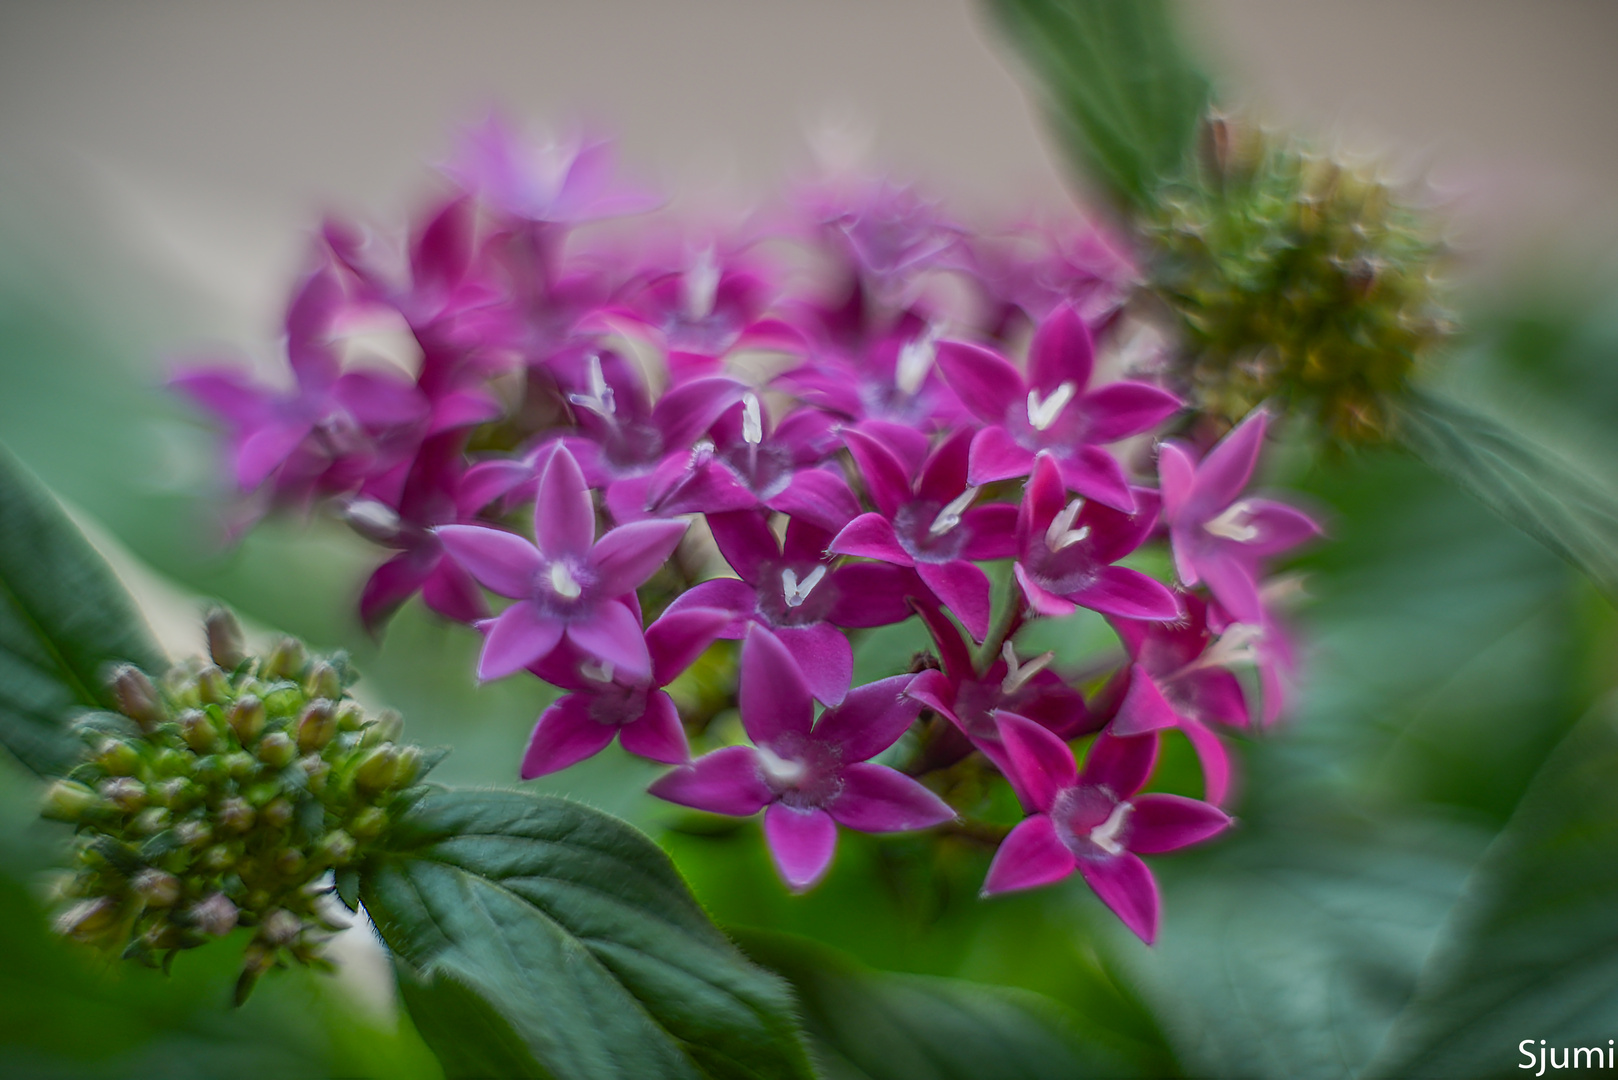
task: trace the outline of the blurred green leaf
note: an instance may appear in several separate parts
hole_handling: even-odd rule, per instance
[[[1592,578],[1609,596],[1618,597],[1618,498],[1581,475],[1578,471],[1489,418],[1431,394],[1414,394],[1400,415],[1400,433],[1406,445],[1432,467],[1458,483],[1494,511]]]
[[[5,449],[0,446],[0,742],[35,773],[48,776],[65,768],[76,758],[77,746],[62,727],[74,709],[106,707],[112,703],[103,685],[104,668],[115,661],[130,661],[156,673],[167,666],[117,579],[40,483]]]
[[[1613,917],[1618,888],[1618,718],[1610,702],[1588,714],[1549,758],[1505,831],[1494,841],[1453,913],[1420,987],[1371,1074],[1390,1077],[1518,1076],[1517,1042],[1528,1037],[1555,1046],[1603,1046],[1618,1027],[1618,923]]]
[[[1176,37],[1171,6],[1163,0],[987,0],[991,13],[1028,64],[1039,84],[1039,92],[1063,149],[1082,172],[1104,185],[1108,193],[1128,209],[1145,209],[1161,181],[1180,171],[1210,100],[1209,82],[1184,53]]]
[[[425,1040],[434,1048],[447,1080],[478,1080],[495,1077],[512,1080],[547,1079],[553,1075],[540,1066],[519,1035],[493,1005],[450,973],[441,970],[422,978],[403,963],[394,964],[402,1001]]]
[[[743,931],[738,938],[750,957],[782,975],[794,985],[822,1072],[830,1080],[1068,1080],[1074,1077],[1142,1075],[1085,1035],[1078,1017],[1051,1000],[1031,992],[952,979],[876,972],[861,967],[846,956],[807,939],[760,931]]]
[[[418,1005],[453,997],[463,1012],[473,1011],[459,987],[476,993],[490,1009],[475,1026],[424,1024],[423,1032],[447,1063],[478,1063],[488,1047],[468,1047],[464,1039],[485,1041],[496,1016],[513,1031],[540,1070],[519,1059],[521,1074],[592,1078],[697,1077],[788,1078],[812,1076],[787,989],[774,977],[750,964],[708,920],[667,858],[650,840],[617,819],[566,800],[506,791],[464,790],[429,793],[389,835],[387,849],[362,870],[362,900],[396,956],[420,973],[416,981],[450,980],[425,995],[406,992]],[[503,1060],[516,1052],[510,1040],[501,1040]]]

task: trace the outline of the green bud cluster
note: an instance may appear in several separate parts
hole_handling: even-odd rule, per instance
[[[1444,250],[1430,224],[1374,174],[1256,130],[1241,130],[1217,117],[1209,122],[1199,166],[1161,190],[1144,229],[1153,244],[1152,283],[1176,314],[1188,341],[1180,373],[1199,407],[1234,422],[1267,398],[1313,414],[1327,437],[1341,444],[1383,441],[1392,434],[1393,409],[1418,369],[1452,331],[1438,301],[1438,269]]]
[[[398,743],[403,721],[392,710],[369,716],[347,692],[354,676],[343,657],[310,657],[301,643],[286,638],[264,658],[248,655],[233,616],[218,610],[208,616],[209,660],[180,663],[157,681],[128,664],[111,673],[111,688],[119,713],[91,713],[74,724],[87,749],[82,762],[47,790],[42,814],[77,826],[73,873],[60,889],[69,906],[57,923],[64,934],[152,966],[242,926],[254,930],[236,992],[242,1001],[265,970],[290,961],[326,967],[321,948],[334,929],[324,898],[419,793],[418,783],[431,764],[419,748]]]

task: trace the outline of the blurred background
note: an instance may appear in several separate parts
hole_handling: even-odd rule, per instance
[[[354,652],[372,698],[404,708],[414,740],[457,748],[437,775],[448,782],[513,783],[523,739],[549,692],[532,680],[473,687],[474,638],[409,606],[379,645],[362,635],[351,611],[374,554],[328,522],[270,521],[233,547],[222,542],[220,481],[212,433],[159,387],[173,358],[229,348],[272,362],[286,291],[327,208],[397,227],[427,198],[454,128],[498,105],[528,123],[587,121],[618,135],[629,174],[658,182],[694,211],[752,206],[827,156],[852,155],[940,196],[968,222],[1071,206],[1072,191],[1025,95],[1016,60],[974,5],[947,0],[420,3],[283,1],[275,4],[10,0],[0,7],[0,438],[62,497],[131,583],[170,650],[190,650],[199,597],[222,597],[255,624]],[[661,835],[719,921],[818,936],[878,967],[1027,987],[1100,1020],[1121,1060],[1299,1075],[1368,1062],[1390,1029],[1477,856],[1510,820],[1541,762],[1611,681],[1612,612],[1550,556],[1405,458],[1371,453],[1351,466],[1301,466],[1288,475],[1337,514],[1335,542],[1310,557],[1314,659],[1303,709],[1287,734],[1251,749],[1247,838],[1165,872],[1169,933],[1150,957],[1115,959],[1084,898],[1059,890],[983,908],[970,899],[975,864],[919,866],[929,855],[853,843],[826,887],[802,902],[785,898],[755,841]],[[1352,152],[1374,152],[1449,196],[1470,333],[1448,379],[1462,397],[1510,409],[1513,419],[1610,480],[1618,447],[1618,309],[1608,253],[1617,234],[1618,5],[1602,1],[1201,0],[1185,6],[1185,39],[1217,75],[1224,99]],[[1244,963],[1281,965],[1253,985],[1281,1010],[1268,1023],[1308,1030],[1314,1008],[1339,1019],[1324,1060],[1311,1042],[1252,1063],[1208,1045],[1208,1017],[1166,990],[1239,980],[1217,951],[1262,926],[1267,944]],[[392,1034],[385,1008],[348,1035],[295,1017],[312,1004],[341,1016],[345,994],[299,976],[252,1003],[320,1061],[355,1063]],[[654,770],[613,751],[544,784],[660,831],[670,819],[641,792]],[[432,1071],[406,1032],[388,1069]],[[1029,935],[1062,926],[1063,946],[1031,960]],[[206,1013],[201,991],[170,1004],[183,1025]],[[1261,884],[1286,867],[1282,899]],[[211,1076],[220,1059],[199,1056],[193,1073]]]

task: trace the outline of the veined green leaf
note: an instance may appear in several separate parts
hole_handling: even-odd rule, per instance
[[[403,996],[412,1009],[448,1006],[476,1024],[444,1024],[424,1015],[420,1030],[455,1075],[470,1075],[498,1063],[516,1075],[555,1076],[575,1080],[704,1077],[788,1080],[812,1075],[785,984],[749,962],[707,919],[666,856],[648,839],[616,818],[563,799],[496,790],[452,790],[429,793],[390,834],[386,849],[362,871],[362,900],[397,958],[408,965]]]
[[[1064,150],[1082,171],[1103,184],[1111,195],[1127,208],[1144,209],[1161,181],[1180,171],[1211,97],[1209,83],[1184,54],[1175,36],[1169,5],[1162,0],[986,0],[994,17],[1023,55],[1039,84],[1039,93]]]
[[[63,723],[76,708],[100,708],[111,704],[103,685],[104,668],[115,661],[130,661],[156,673],[167,666],[160,649],[152,642],[119,581],[43,487],[6,449],[0,446],[0,743],[33,771],[47,776],[66,768],[76,756],[77,744],[64,732]]]

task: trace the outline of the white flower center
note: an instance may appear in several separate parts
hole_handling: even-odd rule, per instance
[[[592,659],[586,659],[579,664],[579,672],[584,678],[591,681],[605,684],[613,681],[615,673],[615,667],[611,662]]]
[[[763,438],[761,404],[757,396],[750,392],[743,396],[742,434],[745,442],[755,446],[761,443]]]
[[[1117,838],[1124,827],[1133,808],[1128,801],[1119,801],[1113,808],[1107,819],[1089,831],[1088,837],[1090,841],[1109,855],[1117,855],[1123,852],[1124,848]]]
[[[1193,666],[1200,668],[1217,666],[1228,667],[1244,664],[1252,664],[1258,661],[1257,646],[1265,637],[1263,626],[1247,623],[1236,623],[1229,626],[1221,636],[1209,645]]]
[[[570,393],[568,399],[571,404],[589,410],[603,417],[612,417],[615,413],[614,391],[605,381],[599,354],[592,354],[589,358],[589,393]]]
[[[561,561],[551,563],[548,572],[548,581],[553,592],[558,596],[565,599],[576,599],[582,594],[582,588],[567,565]]]
[[[980,489],[976,485],[965,489],[962,494],[943,507],[935,517],[928,530],[930,537],[939,537],[956,528],[960,523],[963,514],[976,497]]]
[[[1089,525],[1073,529],[1073,524],[1084,503],[1083,498],[1073,498],[1053,519],[1046,533],[1046,545],[1051,552],[1059,552],[1067,547],[1085,540],[1090,534]]]
[[[921,387],[936,358],[937,329],[930,325],[921,335],[906,342],[900,349],[897,360],[895,381],[898,389],[907,395],[914,395]]]
[[[1253,507],[1249,500],[1237,500],[1216,517],[1204,523],[1203,528],[1210,534],[1242,543],[1250,542],[1258,537],[1258,528],[1249,522]]]
[[[1052,425],[1065,407],[1074,398],[1077,388],[1072,381],[1063,381],[1051,394],[1049,398],[1042,399],[1039,389],[1030,389],[1027,401],[1027,408],[1030,425],[1037,431],[1044,431]]]
[[[1033,677],[1050,665],[1054,658],[1054,652],[1049,651],[1020,664],[1012,642],[1007,641],[1002,648],[1002,656],[1006,663],[1008,671],[1002,682],[1002,694],[1009,696],[1015,694]]]
[[[684,310],[688,320],[695,322],[705,319],[712,314],[721,272],[713,248],[710,244],[697,253],[694,261],[681,277],[681,287]]]
[[[788,568],[783,570],[781,576],[784,601],[789,608],[795,608],[802,605],[827,573],[826,565],[818,565],[800,581],[794,569]]]
[[[349,502],[343,509],[343,515],[355,527],[373,536],[391,536],[397,532],[401,523],[400,516],[390,507],[376,499],[356,499]]]
[[[807,773],[807,767],[801,762],[780,757],[764,746],[755,746],[761,771],[772,786],[791,787],[803,780]]]

